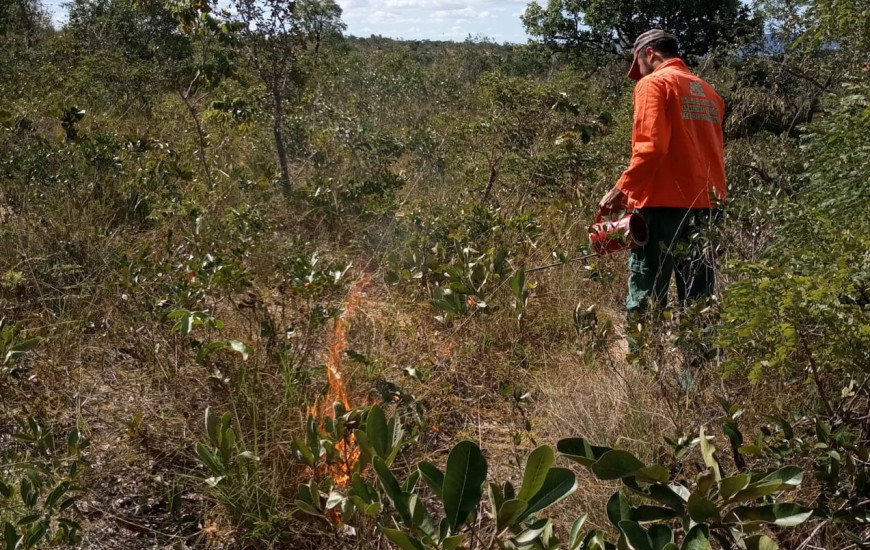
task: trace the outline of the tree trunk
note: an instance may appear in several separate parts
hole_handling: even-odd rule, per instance
[[[206,146],[204,130],[202,126],[190,96],[192,86],[199,77],[198,72],[186,93],[180,84],[178,84],[178,91],[179,95],[185,104],[191,117],[194,121],[199,143],[199,157],[205,173],[207,181],[210,186],[212,181],[209,167],[206,155]]]
[[[281,172],[281,182],[282,188],[285,194],[289,195],[292,190],[292,184],[289,171],[289,166],[282,129],[283,113],[281,98],[279,94],[273,94],[274,106],[274,111],[273,115],[274,121],[273,131]]]
[[[489,198],[494,187],[499,177],[499,173],[500,161],[498,162],[490,162],[490,173],[489,180],[482,195],[481,202],[486,202]]]

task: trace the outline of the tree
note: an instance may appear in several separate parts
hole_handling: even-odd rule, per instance
[[[72,0],[69,5],[69,13],[66,31],[73,36],[72,44],[84,55],[100,52],[116,52],[122,54],[126,63],[136,63],[146,61],[157,61],[162,65],[191,57],[190,42],[177,31],[177,24],[166,3],[131,0]]]
[[[330,34],[340,33],[345,27],[340,19],[342,9],[331,0],[233,0],[235,13],[227,16],[239,23],[244,39],[244,49],[256,73],[264,85],[272,107],[273,134],[281,172],[281,184],[286,194],[292,190],[288,156],[283,127],[285,102],[291,99],[301,90],[306,78],[304,59],[305,52],[310,49],[317,53],[323,39]]]
[[[215,0],[175,0],[169,3],[170,12],[180,31],[190,42],[193,48],[193,56],[169,70],[176,90],[186,107],[195,125],[199,142],[199,155],[208,183],[212,184],[210,171],[206,155],[206,136],[197,108],[197,93],[204,90],[211,90],[217,87],[222,80],[233,73],[234,67],[231,59],[235,42],[236,25],[225,23],[214,16]]]
[[[342,12],[341,8],[332,0],[296,0],[296,11],[299,18],[300,28],[308,40],[312,44],[315,55],[319,52],[321,44],[330,37],[340,35],[346,29],[346,25],[340,19]]]
[[[13,36],[21,42],[25,49],[31,48],[38,35],[44,30],[50,27],[50,17],[39,0],[0,0],[0,37],[7,36]]]
[[[815,32],[811,33],[811,37],[817,44],[834,45],[864,53],[870,50],[870,0],[816,0],[810,5],[809,16],[815,28]]]
[[[717,46],[734,44],[758,31],[759,23],[748,6],[739,0],[550,0],[545,8],[534,2],[529,4],[522,18],[527,33],[536,38],[555,51],[587,50],[611,53],[631,50],[636,37],[650,28],[662,28],[674,33],[679,37],[684,54],[702,56]]]
[[[72,43],[82,57],[100,54],[107,56],[105,65],[108,80],[114,78],[120,72],[131,79],[130,85],[146,89],[153,95],[151,88],[156,86],[158,93],[168,88],[173,90],[183,102],[194,124],[198,138],[198,154],[206,179],[211,182],[211,173],[206,155],[207,137],[198,108],[205,94],[214,88],[232,72],[233,26],[224,24],[214,14],[214,0],[72,0],[67,28],[73,39]],[[118,71],[118,66],[135,68],[134,70]]]

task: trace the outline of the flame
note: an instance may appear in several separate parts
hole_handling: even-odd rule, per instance
[[[347,330],[349,326],[349,319],[359,307],[362,301],[362,294],[368,283],[368,278],[363,278],[354,285],[349,294],[344,311],[336,321],[330,345],[328,349],[327,376],[329,390],[323,407],[316,400],[313,407],[309,407],[308,413],[316,418],[323,418],[324,415],[334,419],[333,403],[341,402],[347,410],[351,408],[348,392],[343,380],[343,373],[341,368],[344,354],[347,348]],[[349,434],[335,446],[341,457],[340,462],[328,465],[327,471],[337,485],[345,486],[350,483],[354,466],[360,457],[361,451],[355,442],[353,434]]]
[[[453,344],[449,342],[448,341],[440,351],[440,357],[445,358],[451,357],[453,353]]]

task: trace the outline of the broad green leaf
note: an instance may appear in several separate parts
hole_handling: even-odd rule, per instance
[[[517,499],[526,501],[528,502],[541,488],[546,478],[548,472],[552,466],[555,460],[555,455],[553,449],[547,445],[543,445],[531,452],[527,460],[521,488],[517,495]]]
[[[433,493],[440,499],[442,499],[442,492],[444,481],[444,475],[437,467],[430,463],[425,461],[418,464],[418,470],[420,473],[423,480]]]
[[[520,519],[528,517],[535,513],[555,504],[574,492],[577,488],[577,482],[575,474],[571,470],[564,468],[553,468],[548,471],[543,484],[540,489],[528,502],[528,507],[522,515]]]
[[[355,504],[352,499],[346,497],[339,506],[340,516],[340,520],[342,524],[346,524],[352,518],[356,508]]]
[[[758,456],[762,454],[763,450],[760,446],[756,445],[747,445],[741,446],[738,450],[739,454],[750,456]]]
[[[442,550],[455,550],[459,548],[466,538],[466,534],[463,533],[445,538],[442,543]]]
[[[361,498],[355,495],[350,497],[357,509],[358,509],[364,514],[371,517],[377,517],[380,512],[381,508],[380,502],[368,503]]]
[[[528,525],[528,527],[515,536],[512,541],[519,546],[523,546],[530,543],[539,537],[547,528],[552,526],[552,523],[550,519],[540,519]]]
[[[213,452],[200,442],[196,442],[196,449],[197,455],[206,467],[207,467],[215,474],[219,474],[223,472],[223,469],[218,458],[212,453]]]
[[[355,441],[361,452],[358,464],[360,464],[360,471],[366,465],[370,463],[373,457],[377,455],[374,448],[365,432],[361,430],[355,430],[353,432]]]
[[[448,520],[451,534],[456,534],[470,515],[476,511],[482,495],[482,486],[486,479],[487,473],[487,463],[478,446],[470,441],[465,441],[456,445],[451,451],[448,457],[443,488],[443,498],[445,514]]]
[[[667,469],[660,465],[656,464],[651,466],[642,468],[634,473],[634,475],[638,480],[650,483],[654,483],[667,484],[669,480],[669,473]]]
[[[715,475],[715,481],[721,481],[721,476],[720,469],[718,461],[715,456],[716,450],[715,446],[710,442],[707,439],[704,428],[701,426],[699,440],[703,459],[708,468],[712,469]]]
[[[326,510],[330,510],[342,504],[346,499],[346,497],[340,493],[336,491],[332,491],[329,495],[326,501],[324,508]]]
[[[518,270],[515,274],[508,279],[509,286],[511,289],[518,303],[523,303],[525,284],[525,270]]]
[[[620,531],[624,536],[628,544],[630,550],[654,550],[652,542],[647,533],[640,525],[633,521],[629,520],[621,520],[618,526]]]
[[[45,501],[45,508],[54,508],[59,501],[62,496],[68,491],[70,486],[70,482],[66,481],[58,485],[48,496]]]
[[[419,470],[415,470],[410,473],[408,477],[402,485],[403,491],[409,493],[413,493],[416,489],[418,483],[421,476]]]
[[[687,511],[691,519],[697,523],[703,523],[710,519],[719,519],[719,512],[715,504],[701,494],[693,493],[690,497],[687,506]]]
[[[194,318],[193,319],[193,314],[189,313],[180,317],[178,322],[174,325],[173,330],[179,332],[183,335],[188,335],[192,331]]]
[[[619,523],[624,520],[631,520],[631,507],[629,501],[621,491],[617,491],[609,499],[606,506],[606,511],[608,518],[614,526],[618,527]]]
[[[768,475],[760,480],[760,483],[779,481],[783,484],[779,490],[786,490],[793,489],[801,485],[803,478],[803,470],[796,466],[786,466]]]
[[[633,474],[644,467],[644,464],[637,459],[634,455],[625,451],[617,450],[612,450],[607,452],[590,467],[592,471],[599,479],[606,480],[611,480],[618,479],[629,476]]]
[[[299,510],[309,515],[317,517],[324,517],[322,513],[317,510],[310,504],[301,500],[297,500],[293,503]]]
[[[746,538],[744,541],[746,545],[746,550],[778,550],[778,544],[772,539],[765,535],[757,535]]]
[[[410,510],[407,496],[402,490],[401,486],[382,458],[378,457],[374,457],[372,462],[376,475],[388,498],[393,505],[405,525],[411,527],[413,526],[413,520]]]
[[[29,528],[33,524],[37,522],[43,515],[39,513],[35,513],[37,514],[32,514],[22,517],[17,520],[16,525],[20,527],[25,526],[23,527]]]
[[[748,486],[750,481],[750,476],[747,474],[741,474],[722,479],[719,485],[719,493],[723,499],[727,500]]]
[[[646,523],[662,521],[674,518],[680,514],[678,512],[670,508],[654,506],[648,506],[644,505],[631,509],[631,519],[641,524]]]
[[[606,453],[612,449],[605,447],[600,447],[589,444],[587,440],[583,438],[569,438],[560,440],[557,444],[557,448],[558,452],[566,457],[587,467],[590,467]]]
[[[215,352],[219,350],[226,349],[229,345],[227,342],[219,341],[218,342],[214,342],[204,346],[200,349],[196,356],[196,362],[203,363],[205,359]]]
[[[352,477],[352,485],[350,493],[352,495],[356,495],[362,499],[367,503],[371,503],[377,501],[379,498],[375,489],[358,473],[354,473]]]
[[[702,495],[706,495],[710,494],[710,491],[716,482],[716,475],[713,469],[708,468],[708,469],[702,472],[698,475],[696,480],[697,484],[693,493],[697,493]]]
[[[23,548],[36,548],[38,544],[46,535],[48,527],[48,523],[45,521],[41,521],[34,525],[26,535],[23,546]]]
[[[206,432],[212,445],[218,447],[220,443],[220,418],[208,407],[205,412],[205,422]]]
[[[586,514],[576,520],[572,525],[568,541],[568,550],[577,550],[583,542],[584,534],[582,528],[587,518]]]
[[[761,482],[751,484],[746,488],[737,493],[728,500],[731,502],[737,502],[753,500],[772,494],[780,490],[782,486],[782,481],[778,480],[771,480],[773,481]]]
[[[784,527],[791,527],[801,524],[812,516],[813,510],[794,503],[781,503],[776,504],[753,507],[748,506],[735,508],[732,513],[742,522],[759,522],[773,524]]]
[[[521,516],[528,506],[528,502],[521,499],[513,499],[504,502],[497,511],[496,517],[497,523],[497,531],[499,532],[512,525],[519,520]]]
[[[496,513],[501,507],[505,500],[504,496],[501,490],[497,484],[490,481],[487,485],[487,491],[493,513]]]
[[[379,405],[375,405],[370,408],[366,418],[366,434],[376,454],[383,459],[387,459],[392,449],[389,442],[389,435],[386,418],[383,410]]]
[[[410,494],[408,500],[414,528],[417,532],[422,533],[431,539],[437,538],[437,534],[434,525],[422,500],[415,494]]]
[[[425,550],[423,544],[418,540],[399,530],[391,529],[381,526],[380,529],[389,540],[403,550]]]
[[[679,513],[682,513],[685,507],[686,501],[682,499],[678,493],[676,493],[672,487],[668,486],[652,485],[645,494],[654,500],[665,505]]]
[[[9,348],[4,358],[4,363],[9,362],[27,353],[35,348],[41,342],[41,338],[31,338],[15,345]]]
[[[649,527],[648,534],[653,545],[654,550],[662,550],[669,544],[674,543],[674,536],[672,530],[667,526],[662,524],[659,524]]]
[[[390,419],[388,423],[387,430],[389,435],[388,439],[390,451],[386,460],[388,464],[392,464],[402,447],[402,439],[404,435],[404,429],[402,425],[398,414],[394,414]]]
[[[604,531],[597,530],[589,533],[587,535],[583,542],[582,548],[585,550],[605,550],[607,547],[606,539]]]
[[[503,485],[503,489],[501,494],[502,494],[505,500],[510,500],[516,498],[516,492],[514,486],[509,481],[505,481]]]
[[[220,450],[222,462],[225,467],[229,467],[232,459],[232,452],[235,446],[235,435],[233,429],[229,428],[222,433]]]
[[[304,463],[310,467],[316,466],[318,459],[304,441],[303,441],[297,436],[293,436],[293,449],[297,451],[299,456]]]
[[[681,546],[681,550],[712,550],[709,538],[710,538],[709,529],[706,525],[701,524],[693,527],[686,535]]]
[[[221,424],[220,428],[221,436],[222,438],[224,433],[225,432],[230,429],[232,418],[231,414],[229,412],[225,412],[221,418]]]

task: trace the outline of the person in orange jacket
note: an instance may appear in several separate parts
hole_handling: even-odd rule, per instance
[[[646,221],[650,237],[647,245],[632,250],[628,264],[630,271],[628,296],[626,302],[629,320],[633,322],[648,309],[650,301],[665,308],[671,277],[675,274],[678,297],[682,307],[692,300],[712,296],[715,282],[714,263],[710,249],[697,236],[700,228],[715,217],[716,208],[726,197],[722,120],[724,113],[724,102],[710,85],[692,73],[679,57],[676,36],[656,28],[637,37],[629,77],[638,81],[634,91],[634,116],[631,163],[614,187],[599,203],[602,216],[623,210],[638,211]]]

